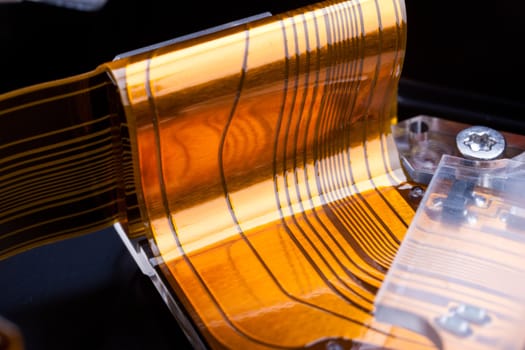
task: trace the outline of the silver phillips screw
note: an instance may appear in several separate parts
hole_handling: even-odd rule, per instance
[[[457,134],[456,141],[457,147],[459,151],[465,158],[477,160],[491,160],[499,158],[504,153],[506,146],[506,142],[504,136],[499,132],[493,129],[483,126],[473,126],[463,130]]]

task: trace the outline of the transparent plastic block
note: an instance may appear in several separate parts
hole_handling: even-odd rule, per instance
[[[428,337],[439,349],[524,349],[525,343],[525,221],[525,163],[508,159],[489,161],[472,161],[445,155],[439,165],[380,290],[375,301],[375,316],[378,320],[414,330]]]

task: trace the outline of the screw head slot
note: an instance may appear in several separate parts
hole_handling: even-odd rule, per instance
[[[465,129],[458,133],[456,139],[456,144],[459,151],[465,158],[476,160],[491,160],[496,159],[502,156],[506,147],[506,142],[504,136],[499,132],[493,129],[483,126],[474,126]]]

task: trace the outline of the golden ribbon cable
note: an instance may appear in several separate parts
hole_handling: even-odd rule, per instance
[[[105,70],[100,69],[90,73],[50,83],[46,83],[0,95],[0,257],[6,257],[41,244],[101,229],[125,217],[119,214],[126,200],[130,211],[137,210],[132,179],[131,155],[126,125],[117,91]]]
[[[121,222],[130,237],[146,236],[165,279],[207,345],[212,348],[269,349],[349,347],[364,345],[405,349],[433,348],[431,341],[412,332],[376,322],[371,313],[375,296],[414,212],[395,188],[405,180],[389,129],[396,118],[397,85],[403,61],[406,36],[405,10],[402,0],[329,1],[141,53],[106,64],[93,73],[0,96],[0,129],[14,132],[2,138],[0,147],[2,167],[0,253],[6,256],[41,243]],[[13,129],[13,120],[23,118],[28,130]]]
[[[412,333],[375,322],[371,314],[375,294],[414,212],[394,188],[405,180],[389,130],[396,117],[396,92],[405,49],[405,5],[398,0],[328,1],[325,2],[128,58],[109,64],[122,93],[126,114],[132,127],[143,217],[161,270],[206,342],[212,348],[260,349],[326,347],[335,339],[345,347],[363,343],[396,348],[431,348],[433,343]]]

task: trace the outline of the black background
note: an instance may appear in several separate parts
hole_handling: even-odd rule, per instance
[[[24,335],[27,349],[181,349],[189,346],[150,281],[139,272],[113,230],[109,230],[39,248],[0,262],[0,314],[19,325]],[[408,23],[408,48],[400,86],[400,113],[402,117],[426,113],[473,123],[482,123],[523,133],[525,109],[523,103],[525,97],[522,46],[524,39],[523,16],[524,4],[514,0],[501,0],[496,2],[462,1],[460,8],[455,2],[406,0]],[[255,1],[238,4],[231,1],[202,2],[111,0],[99,12],[87,13],[32,3],[0,5],[0,93],[24,86],[86,72],[124,52],[265,11],[276,13],[303,5],[309,1]]]

